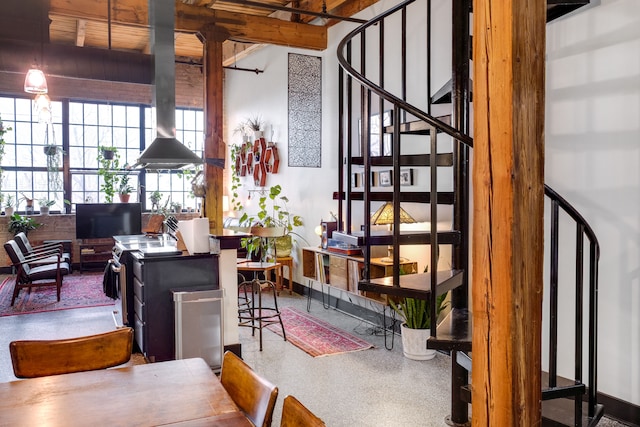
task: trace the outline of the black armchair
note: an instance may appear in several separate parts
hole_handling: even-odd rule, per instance
[[[56,286],[57,290],[57,300],[60,301],[60,292],[64,274],[69,274],[70,270],[69,264],[61,261],[61,254],[54,255],[47,253],[41,256],[24,256],[18,245],[14,240],[10,240],[3,245],[13,265],[17,270],[11,305],[12,307],[21,289],[26,288],[31,292],[31,287],[44,286]],[[56,262],[47,264],[37,264],[45,258],[50,258],[55,255]]]

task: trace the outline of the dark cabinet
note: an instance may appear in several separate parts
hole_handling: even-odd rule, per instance
[[[191,290],[208,290],[219,289],[219,264],[218,255],[211,254],[191,256],[180,256],[144,258],[139,252],[132,253],[133,261],[133,276],[131,293],[133,300],[135,339],[138,345],[147,359],[152,362],[171,360],[175,358],[174,305],[172,291],[187,288]]]

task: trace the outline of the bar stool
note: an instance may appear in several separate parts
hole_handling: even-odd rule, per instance
[[[239,326],[252,327],[252,336],[256,335],[254,330],[258,329],[259,334],[260,352],[263,349],[262,330],[266,326],[279,323],[282,329],[284,339],[286,342],[286,335],[277,302],[277,287],[275,283],[268,279],[271,273],[280,270],[281,275],[281,264],[270,262],[244,262],[237,265],[238,272],[244,277],[244,273],[253,273],[252,279],[246,279],[238,285],[239,307],[238,314]],[[271,291],[273,295],[273,306],[264,306],[262,293]]]

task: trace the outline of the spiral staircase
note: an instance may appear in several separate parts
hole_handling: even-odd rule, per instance
[[[339,189],[334,195],[339,205],[338,223],[345,226],[333,234],[334,239],[362,247],[365,260],[363,277],[358,284],[359,290],[401,297],[427,299],[435,312],[436,297],[451,290],[451,311],[439,325],[432,324],[428,347],[450,353],[452,376],[450,425],[466,425],[469,421],[472,328],[468,297],[470,176],[469,165],[473,141],[469,134],[472,99],[470,44],[471,0],[452,1],[451,79],[436,91],[431,86],[436,71],[444,68],[433,63],[434,52],[442,53],[443,42],[435,37],[433,29],[437,24],[431,1],[407,0],[357,28],[345,37],[338,47],[339,73]],[[603,414],[603,406],[597,403],[597,300],[599,245],[593,230],[571,205],[551,188],[545,186],[546,219],[549,247],[547,256],[549,276],[545,291],[546,316],[542,322],[548,336],[542,371],[543,425],[596,425]],[[402,275],[399,266],[401,245],[419,245],[429,252],[429,265],[438,265],[439,245],[451,245],[450,270],[431,268],[425,273]],[[371,279],[368,267],[373,246],[393,247],[394,273],[390,279]],[[409,203],[429,213],[430,230],[419,232],[401,230],[399,217],[400,207]],[[564,351],[558,342],[559,330],[573,328],[574,370],[570,379],[558,366],[559,352]],[[395,214],[392,232],[378,232],[369,223],[374,204],[392,202]],[[547,0],[547,22],[585,5],[588,1]],[[559,260],[560,236],[565,236],[564,227],[575,230],[575,255]],[[575,318],[567,321],[557,296],[568,288],[573,293]],[[401,186],[401,173],[414,168],[427,183],[410,187]],[[560,283],[559,265],[575,264],[575,283]],[[374,177],[381,170],[391,170],[391,186],[381,187]],[[355,188],[351,176],[361,173],[362,185]],[[355,224],[363,224],[360,232],[351,231]],[[445,231],[437,225],[443,221],[450,225]]]

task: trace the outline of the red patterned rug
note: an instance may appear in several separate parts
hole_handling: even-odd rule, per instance
[[[338,354],[363,350],[374,347],[372,344],[348,333],[293,307],[286,307],[281,310],[281,316],[286,333],[287,341],[314,357]],[[267,327],[270,331],[282,336],[282,331],[279,324],[274,324]]]
[[[62,285],[60,302],[57,301],[55,286],[49,287],[34,287],[29,294],[26,289],[21,290],[15,301],[14,306],[10,306],[16,276],[10,276],[0,284],[0,317],[31,313],[110,305],[114,305],[114,301],[103,293],[103,272],[99,273],[77,273],[65,276]]]

